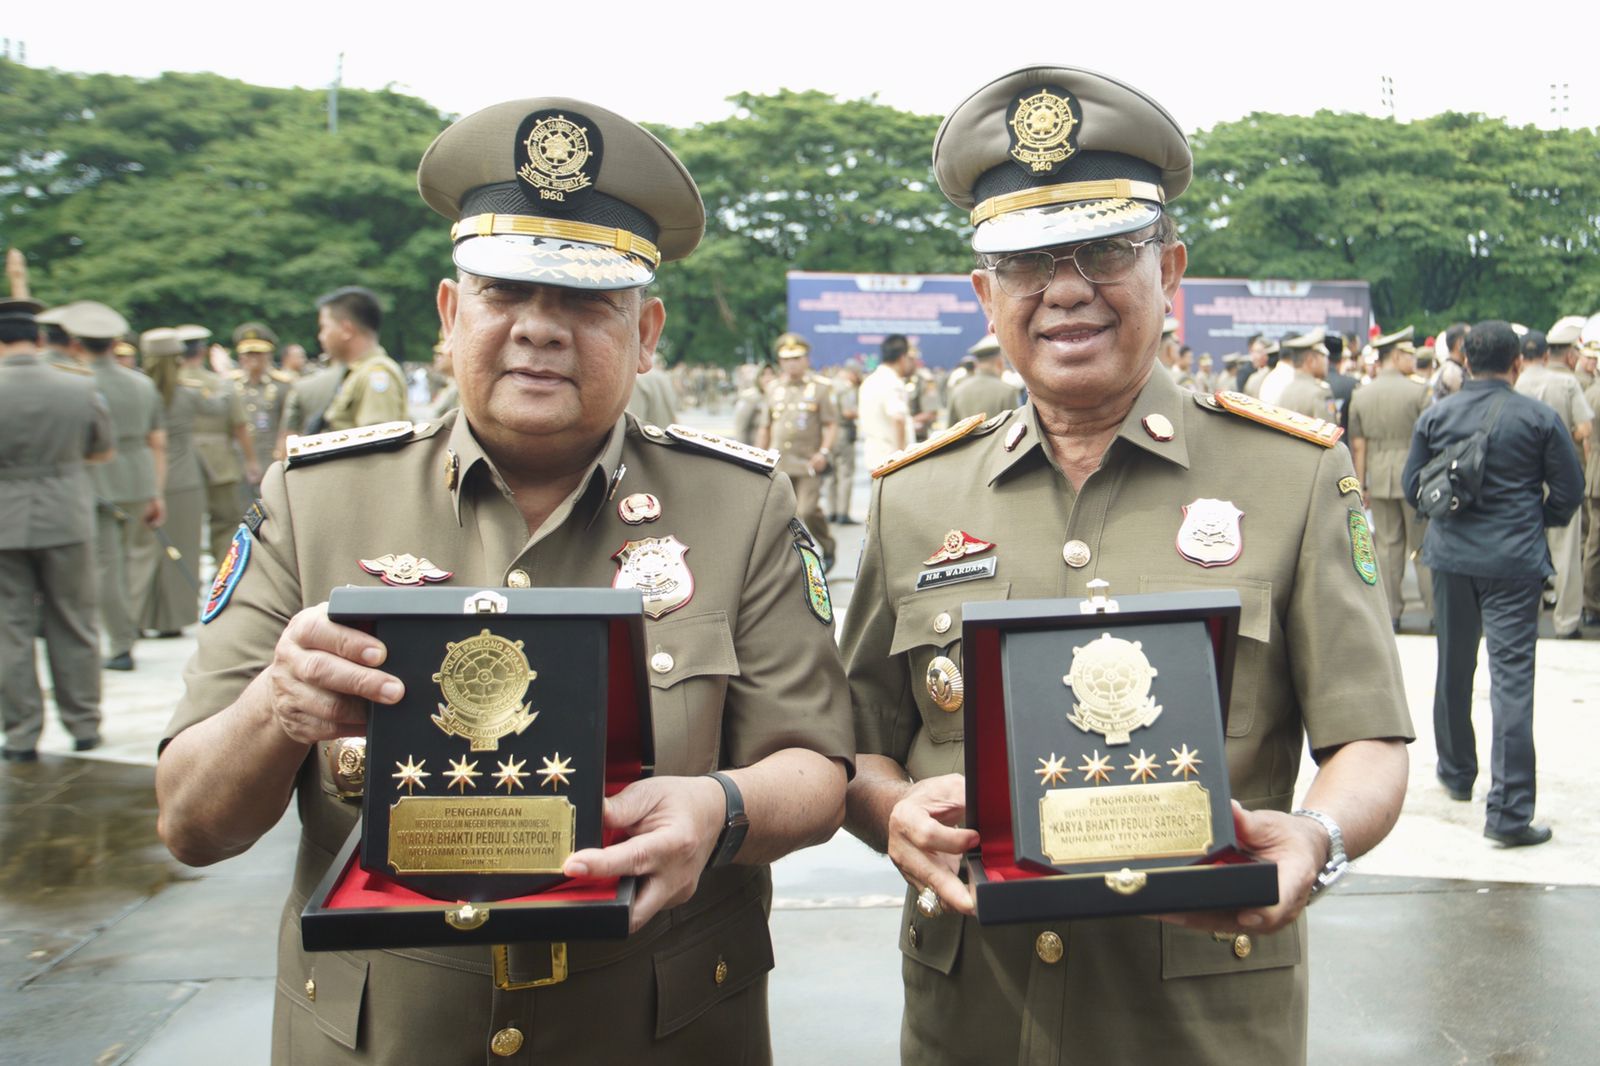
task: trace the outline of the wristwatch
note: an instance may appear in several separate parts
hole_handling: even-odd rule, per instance
[[[749,824],[741,792],[734,781],[724,773],[717,771],[706,774],[719,783],[725,793],[726,809],[723,827],[707,863],[707,869],[730,865],[740,849],[748,832]]]
[[[1327,831],[1329,839],[1329,851],[1327,860],[1311,886],[1311,899],[1315,900],[1322,892],[1344,876],[1351,865],[1346,853],[1340,827],[1330,816],[1315,810],[1300,808],[1292,811],[1291,815],[1309,818],[1317,822]]]

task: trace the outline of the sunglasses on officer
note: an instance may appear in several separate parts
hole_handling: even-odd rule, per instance
[[[1070,261],[1084,280],[1094,284],[1112,284],[1125,278],[1135,266],[1140,249],[1149,244],[1161,242],[1160,235],[1156,235],[1137,242],[1123,237],[1110,237],[1086,242],[1063,254],[1057,254],[1047,250],[1026,251],[998,257],[987,257],[986,266],[993,274],[1002,291],[1014,298],[1027,297],[1044,291],[1052,282],[1059,262]]]

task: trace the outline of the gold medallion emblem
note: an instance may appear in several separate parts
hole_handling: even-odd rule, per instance
[[[591,155],[589,130],[559,114],[545,117],[534,123],[524,139],[525,159],[517,171],[520,178],[539,190],[542,197],[563,202],[567,193],[586,188],[593,182],[583,170]]]
[[[953,713],[961,709],[964,701],[964,681],[956,664],[948,657],[941,655],[931,660],[925,674],[925,681],[931,700],[943,711]]]
[[[522,733],[538,716],[523,699],[532,680],[537,677],[523,652],[523,641],[510,641],[483,628],[480,634],[457,643],[446,642],[447,653],[438,672],[431,679],[441,687],[445,700],[432,720],[446,733],[470,740],[472,751],[496,751],[500,737]]]
[[[1074,649],[1071,672],[1062,679],[1072,690],[1076,700],[1067,720],[1085,732],[1099,732],[1110,745],[1127,744],[1133,730],[1147,726],[1154,722],[1163,709],[1150,694],[1151,682],[1158,674],[1142,651],[1142,643],[1128,641],[1103,633],[1101,637]]]
[[[1070,95],[1058,96],[1045,87],[1035,94],[1018,100],[1009,121],[1013,135],[1010,155],[1035,173],[1049,173],[1077,152],[1071,139],[1079,123]]]

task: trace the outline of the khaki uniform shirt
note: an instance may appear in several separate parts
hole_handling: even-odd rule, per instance
[[[824,426],[837,424],[838,418],[831,385],[825,378],[808,373],[800,383],[791,383],[781,378],[770,385],[766,393],[770,414],[770,447],[780,452],[778,470],[793,477],[811,475],[807,461],[821,450]]]
[[[129,504],[152,500],[156,494],[156,474],[153,455],[148,444],[149,434],[164,428],[164,415],[161,395],[151,380],[142,373],[120,366],[109,354],[90,361],[96,389],[106,401],[112,421],[116,453],[112,460],[89,468],[95,497],[108,503]]]
[[[277,435],[282,424],[288,397],[296,379],[291,375],[272,368],[257,382],[252,382],[241,372],[233,380],[240,397],[246,422],[250,430],[257,462],[262,472],[273,461]]]
[[[1365,487],[1369,497],[1377,499],[1405,499],[1402,475],[1416,421],[1430,401],[1429,385],[1411,380],[1391,365],[1384,365],[1370,382],[1353,393],[1350,406],[1348,430],[1349,438],[1366,440]]]
[[[1337,410],[1331,388],[1327,383],[1304,371],[1297,369],[1289,383],[1283,390],[1277,401],[1278,406],[1312,417],[1336,423],[1338,419]]]
[[[94,387],[93,376],[85,367],[54,367],[32,354],[19,354],[0,360],[0,550],[46,548],[92,541],[95,527],[93,488],[83,458],[113,448],[114,439],[109,409]]]
[[[662,368],[657,368],[636,376],[633,392],[627,406],[627,411],[635,416],[640,422],[664,427],[676,421],[675,404],[675,391],[668,371]]]
[[[947,424],[953,425],[970,416],[980,414],[991,416],[1017,407],[1020,398],[1017,391],[1005,383],[999,376],[975,371],[952,390],[947,416]]]
[[[201,411],[210,401],[198,380],[185,374],[181,376],[164,413],[167,436],[167,465],[166,492],[169,496],[180,491],[203,488],[206,483],[203,467],[195,446],[195,426],[201,415]]]
[[[1516,381],[1515,388],[1518,393],[1540,401],[1554,409],[1569,434],[1579,425],[1591,419],[1595,413],[1586,400],[1574,373],[1566,367],[1532,364],[1527,366]]]
[[[234,382],[204,367],[186,367],[180,376],[180,384],[199,392],[199,403],[193,423],[193,445],[205,483],[212,485],[225,485],[242,481],[243,469],[234,438],[236,428],[248,424],[241,398]]]
[[[340,364],[321,368],[302,376],[293,383],[285,404],[284,427],[289,434],[303,434],[311,431],[310,427],[313,419],[323,415],[333,400],[344,378],[344,369]]]
[[[1259,398],[1262,385],[1272,368],[1264,366],[1253,371],[1247,379],[1243,387],[1243,391],[1251,396]]]
[[[326,411],[326,429],[331,431],[407,419],[407,388],[404,375],[398,366],[379,345],[364,358],[350,366]]]
[[[411,552],[454,574],[443,587],[610,586],[620,570],[612,555],[628,541],[674,536],[684,545],[694,593],[686,604],[645,623],[657,775],[689,775],[752,764],[783,748],[802,747],[847,760],[854,754],[848,698],[831,631],[811,610],[793,526],[795,500],[788,481],[644,431],[624,415],[576,492],[534,537],[460,411],[418,428],[410,442],[395,449],[328,458],[314,465],[270,468],[261,486],[265,517],[230,603],[203,628],[169,736],[229,705],[265,665],[290,617],[342,585],[378,586],[360,560]],[[502,1062],[488,1051],[491,1035],[515,1023],[526,1038],[521,1061],[658,1062],[767,1061],[763,974],[772,966],[765,911],[771,888],[767,868],[737,865],[706,872],[692,900],[661,915],[624,942],[570,942],[566,983],[522,991],[496,990],[487,946],[309,954],[300,950],[299,912],[358,819],[360,802],[338,799],[323,752],[313,752],[300,769],[296,790],[303,842],[279,945],[274,1063],[347,1063],[346,1047],[374,1062]],[[523,942],[509,947],[510,977],[517,982],[550,975],[551,944]],[[647,492],[660,500],[661,517],[641,525],[624,524],[618,506],[629,494]],[[725,984],[710,978],[720,955],[729,962]],[[748,990],[753,1013],[737,1005]],[[314,1000],[301,990],[314,979]]]
[[[861,751],[891,757],[918,779],[965,770],[962,714],[942,711],[928,692],[924,672],[937,654],[961,663],[962,604],[975,601],[1085,596],[1089,579],[1107,579],[1112,596],[1199,589],[1237,589],[1243,608],[1225,743],[1232,796],[1248,808],[1289,811],[1303,748],[1322,751],[1364,738],[1412,737],[1410,721],[1382,586],[1356,569],[1351,525],[1362,503],[1339,483],[1352,472],[1346,448],[1326,449],[1205,405],[1215,401],[1180,389],[1168,374],[1152,373],[1099,468],[1077,492],[1056,468],[1031,406],[876,481],[862,560],[842,639]],[[1282,1066],[1303,1061],[1306,1018],[1304,919],[1275,934],[1251,935],[1248,952],[1224,938],[1139,918],[985,928],[955,913],[924,919],[909,902],[900,928],[907,995],[902,1048],[906,1063],[1070,1063],[1182,1061],[1186,1066]],[[1242,512],[1239,557],[1230,564],[1204,568],[1175,547],[1186,507],[1201,499],[1227,500]],[[918,591],[917,577],[951,528],[993,543],[994,576]],[[1049,929],[1066,945],[1060,962],[1039,957],[1034,939]],[[1160,414],[1176,429],[1171,441],[1157,441],[1141,427],[1145,417]],[[1065,541],[1081,541],[1088,559],[1077,569],[1062,561]]]
[[[1600,380],[1589,386],[1584,395],[1585,400],[1595,413],[1592,419],[1590,435],[1586,442],[1585,461],[1585,494],[1590,497],[1600,497]]]
[[[755,444],[758,428],[768,423],[770,415],[764,393],[753,385],[739,392],[734,409],[734,439],[746,444]]]

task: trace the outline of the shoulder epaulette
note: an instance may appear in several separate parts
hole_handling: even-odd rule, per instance
[[[880,478],[947,446],[973,433],[987,423],[983,415],[973,415],[918,444],[893,454],[879,466],[871,471],[871,478]],[[996,420],[995,427],[1001,423]]]
[[[79,365],[53,361],[47,361],[47,364],[61,371],[73,374],[85,376],[93,376],[93,371],[86,367]]]
[[[235,368],[227,371],[224,377],[235,382],[243,382],[246,377],[245,371],[239,368]]]
[[[279,383],[286,384],[291,384],[298,380],[294,375],[280,369],[275,368],[268,371],[268,376]]]
[[[678,424],[672,424],[663,429],[652,424],[640,423],[641,432],[647,439],[659,444],[680,444],[702,453],[716,456],[770,475],[775,468],[779,458],[778,451],[764,449]]]
[[[286,441],[285,469],[290,469],[337,457],[378,450],[388,450],[431,434],[432,426],[424,424],[420,427],[409,421],[393,421],[350,429],[303,436],[291,434]]]
[[[1211,396],[1195,393],[1195,403],[1208,410],[1225,412],[1244,418],[1327,448],[1333,447],[1342,437],[1344,430],[1335,423],[1263,402],[1242,392],[1220,391]]]
[[[201,389],[205,389],[209,388],[209,383],[202,378],[195,376],[180,374],[178,378],[178,384],[192,388]]]

